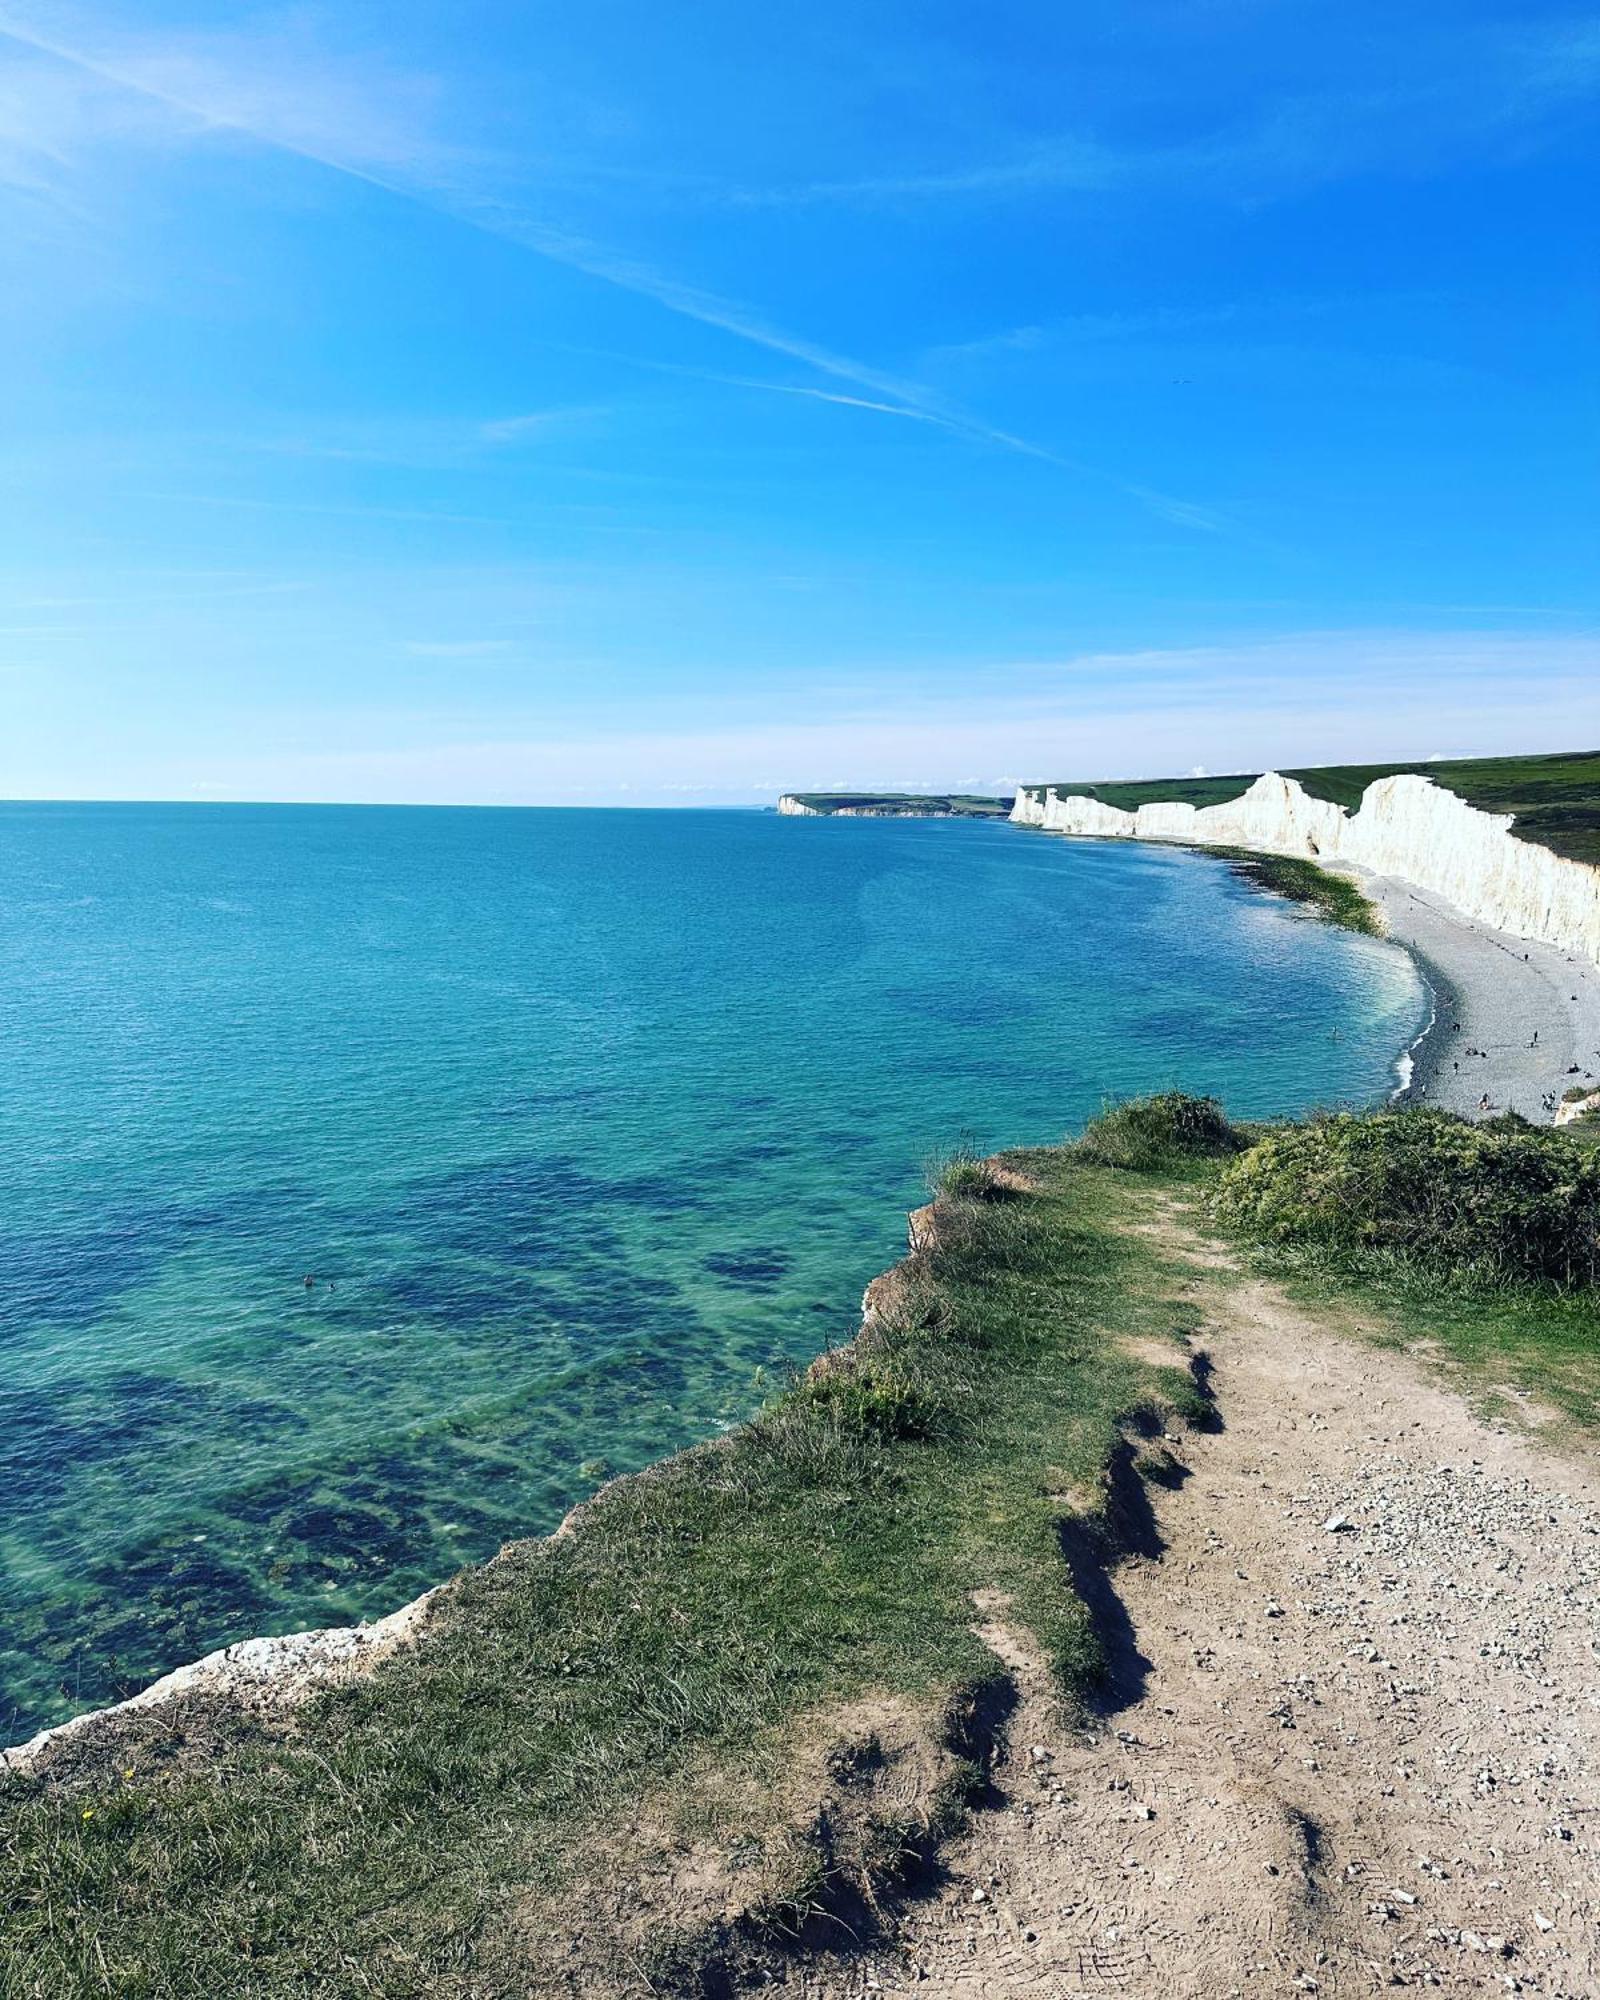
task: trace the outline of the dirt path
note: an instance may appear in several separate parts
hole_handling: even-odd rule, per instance
[[[1224,1260],[1189,1236],[1222,1430],[1170,1441],[1190,1476],[1159,1500],[1137,1554],[1116,1570],[1103,1619],[1117,1666],[1102,1724],[1079,1735],[1056,1719],[1043,1669],[996,1600],[978,1606],[979,1627],[1014,1673],[1022,1699],[996,1779],[997,1800],[950,1855],[944,1888],[904,1912],[901,1955],[790,1979],[816,2000],[873,1992],[1084,2000],[1313,1993],[1343,1997],[1414,1985],[1449,1994],[1517,1992],[1589,2000],[1600,1992],[1600,1480],[1523,1434],[1487,1427],[1417,1362],[1332,1336],[1267,1283],[1218,1271]]]

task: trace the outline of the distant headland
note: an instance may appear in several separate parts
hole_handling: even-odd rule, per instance
[[[958,794],[917,795],[913,794],[787,793],[780,798],[776,811],[785,816],[840,817],[926,817],[1004,819],[1012,817],[1015,801],[1011,796],[999,797]]]

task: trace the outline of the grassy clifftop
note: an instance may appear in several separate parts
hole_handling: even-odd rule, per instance
[[[953,794],[925,795],[850,793],[793,793],[785,795],[808,809],[824,816],[846,814],[893,817],[930,816],[985,818],[1006,818],[1014,802],[1011,798]]]
[[[0,1990],[17,2000],[78,1996],[449,1995],[658,1992],[707,1959],[728,1959],[895,1867],[935,1837],[976,1779],[997,1662],[971,1631],[974,1591],[1003,1591],[1072,1689],[1092,1682],[1100,1660],[1094,1627],[1062,1557],[1062,1522],[1084,1504],[1092,1539],[1103,1473],[1127,1418],[1158,1434],[1174,1406],[1196,1404],[1172,1330],[1185,1323],[1156,1251],[1121,1226],[1124,1191],[1063,1153],[1020,1157],[1028,1185],[958,1162],[934,1246],[902,1265],[865,1337],[775,1398],[749,1426],[601,1493],[561,1537],[516,1545],[447,1588],[425,1644],[285,1721],[203,1706],[129,1718],[47,1778],[0,1787]],[[1124,1335],[1166,1345],[1171,1367],[1135,1356]]]
[[[1283,771],[1313,796],[1355,810],[1367,786],[1381,778],[1411,773],[1428,777],[1481,810],[1516,815],[1514,834],[1566,857],[1600,865],[1600,752],[1569,752],[1541,756],[1298,768]],[[1242,795],[1259,772],[1216,777],[1104,782],[1070,781],[1024,788],[1037,797],[1047,789],[1091,797],[1127,812],[1155,802],[1176,801],[1202,807],[1226,803]]]
[[[1600,1410],[1596,1264],[1600,1150],[1511,1119],[1476,1128],[1438,1113],[1381,1113],[1241,1131],[1210,1102],[1175,1093],[1109,1110],[1077,1144],[947,1164],[920,1248],[875,1288],[868,1330],[779,1394],[743,1429],[602,1491],[556,1539],[518,1544],[447,1586],[423,1644],[288,1717],[201,1704],[122,1718],[36,1775],[0,1783],[0,1990],[17,2000],[214,2000],[214,1996],[585,1996],[706,1992],[830,1918],[827,1938],[871,1936],[884,1886],[924,1865],[978,1790],[1007,1699],[1004,1673],[974,1627],[974,1599],[1000,1601],[1050,1664],[1063,1702],[1092,1704],[1105,1657],[1093,1607],[1106,1564],[1139,1528],[1144,1482],[1173,1476],[1161,1432],[1209,1416],[1183,1347],[1203,1310],[1160,1231],[1169,1196],[1204,1202],[1241,1248],[1381,1341],[1428,1337],[1491,1383],[1523,1380],[1586,1421]]]

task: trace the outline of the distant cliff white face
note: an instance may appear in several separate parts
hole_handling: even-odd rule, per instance
[[[1381,778],[1366,789],[1357,813],[1312,797],[1295,781],[1267,772],[1236,800],[1202,809],[1178,802],[1156,802],[1129,813],[1080,795],[1018,793],[1011,817],[1016,822],[1070,835],[1172,840],[1199,844],[1230,845],[1330,862],[1349,862],[1380,874],[1400,877],[1444,897],[1478,921],[1520,937],[1550,943],[1600,962],[1600,870],[1511,836],[1512,816],[1485,813],[1420,775]]]

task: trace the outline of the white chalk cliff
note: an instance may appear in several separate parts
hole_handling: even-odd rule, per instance
[[[1398,877],[1442,896],[1470,917],[1512,935],[1551,944],[1600,962],[1600,870],[1513,836],[1513,816],[1486,813],[1418,774],[1379,779],[1367,788],[1356,813],[1310,796],[1297,781],[1267,772],[1236,800],[1202,809],[1178,802],[1156,802],[1129,813],[1081,795],[1019,790],[1011,816],[1015,822],[1065,834],[1223,845],[1357,866],[1380,875]]]
[[[791,816],[825,816],[814,807],[804,803],[792,795],[785,794],[778,800],[777,811],[780,815]]]

